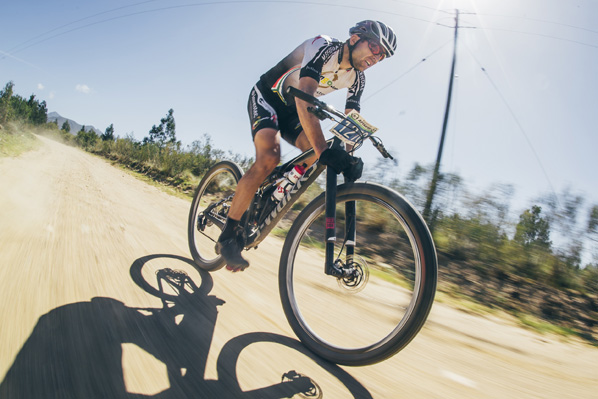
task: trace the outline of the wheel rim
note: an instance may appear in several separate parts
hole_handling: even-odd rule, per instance
[[[399,336],[406,328],[412,318],[420,296],[422,272],[421,249],[412,229],[403,217],[385,201],[365,196],[355,196],[351,198],[338,198],[339,202],[357,199],[358,215],[375,215],[377,220],[367,221],[358,217],[357,226],[358,242],[356,254],[366,259],[371,271],[369,280],[358,290],[341,289],[335,278],[324,275],[324,250],[317,247],[317,242],[322,243],[324,205],[320,206],[308,217],[300,228],[289,253],[286,286],[291,308],[303,334],[318,345],[337,353],[355,354],[373,351]],[[362,251],[367,245],[360,237],[368,229],[379,229],[377,237],[392,241],[386,243],[385,248],[394,248],[394,254],[379,257],[374,253],[384,248],[372,248]],[[337,235],[341,241],[335,245],[335,255],[339,254],[345,224],[337,205]],[[372,213],[364,213],[368,207]],[[318,299],[318,303],[312,302],[314,297]]]
[[[201,185],[198,189],[197,198],[192,215],[190,219],[190,243],[192,248],[192,252],[195,251],[194,257],[197,257],[202,263],[207,264],[213,263],[218,261],[220,257],[215,251],[215,244],[221,232],[221,226],[217,223],[213,223],[213,217],[217,217],[223,223],[226,218],[232,198],[237,186],[238,179],[232,171],[226,167],[219,168],[221,169],[214,170],[208,178],[202,181]],[[206,217],[206,211],[215,204],[220,204],[210,209],[211,217]]]

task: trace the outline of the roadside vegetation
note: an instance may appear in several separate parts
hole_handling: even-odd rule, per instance
[[[440,177],[432,214],[428,223],[432,229],[439,256],[439,297],[460,300],[466,298],[482,306],[467,306],[468,311],[505,311],[518,317],[522,324],[543,331],[555,331],[565,335],[572,334],[598,344],[598,204],[588,204],[582,195],[569,189],[540,196],[524,210],[514,214],[509,204],[514,195],[512,186],[496,185],[481,192],[470,190],[459,175],[445,174]],[[103,157],[142,174],[159,183],[170,185],[189,197],[205,172],[221,159],[233,160],[246,169],[253,160],[214,148],[208,135],[186,147],[176,138],[176,125],[172,108],[149,130],[147,136],[139,141],[129,135],[117,136],[111,123],[101,136],[83,126],[79,132],[71,132],[67,121],[61,126],[47,120],[46,104],[35,99],[33,95],[27,100],[13,93],[13,85],[10,81],[0,93],[0,156],[14,156],[37,146],[33,133],[44,134]],[[415,165],[404,178],[396,175],[396,165],[379,163],[366,178],[386,184],[402,193],[419,209],[423,209],[433,166]],[[318,193],[314,190],[293,207],[296,212]],[[392,248],[383,248],[384,244],[371,241],[367,245],[379,245],[379,250],[392,252]],[[372,230],[376,230],[375,224],[385,222],[371,218]],[[559,327],[548,328],[546,322]]]
[[[11,157],[17,156],[25,152],[38,148],[40,143],[32,132],[28,128],[21,124],[11,123],[6,126],[0,125],[0,157],[13,156]]]

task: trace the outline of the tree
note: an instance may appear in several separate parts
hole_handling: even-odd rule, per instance
[[[45,101],[40,102],[35,99],[35,95],[32,94],[29,99],[27,103],[29,107],[29,120],[32,124],[37,125],[45,124],[47,121],[47,106]]]
[[[591,209],[590,212],[587,230],[590,233],[595,234],[597,239],[598,239],[598,205],[594,205]]]
[[[102,141],[114,141],[114,130],[113,123],[106,128],[105,132],[101,137]]]
[[[526,276],[533,279],[546,281],[554,279],[551,276],[557,268],[561,268],[561,262],[552,254],[550,236],[550,224],[546,218],[541,216],[542,207],[535,205],[524,211],[519,217],[519,221],[516,227],[515,237],[511,240],[505,248],[504,255],[505,261],[515,273]]]
[[[30,121],[32,109],[28,101],[27,101],[19,95],[13,95],[10,100],[10,104],[11,114],[10,119],[18,120],[23,121]]]
[[[144,139],[144,142],[148,142],[157,144],[161,150],[167,143],[176,143],[175,120],[173,114],[173,109],[170,109],[166,117],[161,119],[159,126],[153,125],[149,133],[149,138]]]
[[[598,209],[598,205],[594,205],[590,210],[589,218],[588,223],[587,230],[592,247],[592,253],[593,259],[598,268]],[[598,284],[597,287],[598,290]]]
[[[504,229],[507,221],[509,210],[509,202],[513,194],[514,190],[511,185],[503,184],[493,184],[484,191],[479,194],[466,194],[465,198],[463,201],[464,211],[468,214],[470,218],[474,218],[486,223],[490,223],[495,224],[499,229]]]
[[[85,148],[87,148],[94,145],[98,139],[98,137],[96,133],[91,128],[89,131],[85,131],[85,125],[81,126],[81,130],[77,133],[76,140],[79,144]]]
[[[11,100],[13,96],[13,91],[14,83],[10,80],[5,86],[4,90],[0,91],[0,124],[3,124],[13,119],[13,112],[12,107]]]
[[[595,294],[598,293],[598,264],[590,264],[585,267],[580,273],[583,284],[587,290]]]
[[[406,195],[415,206],[422,209],[425,203],[426,195],[425,189],[421,187],[425,185],[428,178],[431,174],[431,169],[420,164],[416,163],[410,171],[402,184],[398,187],[400,192],[406,193]]]
[[[41,125],[47,123],[47,109],[45,101],[40,102],[35,99],[35,95],[31,95],[28,101],[18,95],[13,95],[14,83],[11,81],[5,85],[5,89],[0,91],[0,123],[4,123],[16,119],[31,123],[35,125]]]
[[[65,120],[62,125],[61,130],[62,130],[67,133],[69,133],[71,129],[70,125],[68,121],[69,120]]]
[[[535,246],[546,249],[550,249],[551,243],[549,238],[550,234],[550,226],[548,221],[540,216],[542,208],[539,206],[534,205],[532,208],[525,211],[520,215],[515,234],[514,241],[526,247]]]

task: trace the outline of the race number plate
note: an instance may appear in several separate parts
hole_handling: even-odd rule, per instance
[[[353,145],[375,133],[378,129],[366,121],[356,110],[352,110],[344,119],[333,127],[330,131],[346,143]],[[360,127],[362,131],[356,131],[354,124]]]

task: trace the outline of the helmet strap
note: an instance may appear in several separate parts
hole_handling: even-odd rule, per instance
[[[363,39],[360,35],[359,38],[359,40],[352,45],[351,46],[350,39],[347,40],[347,43],[349,51],[349,61],[352,68],[355,69],[355,67],[353,63],[353,55],[352,57],[353,48],[359,44]]]

